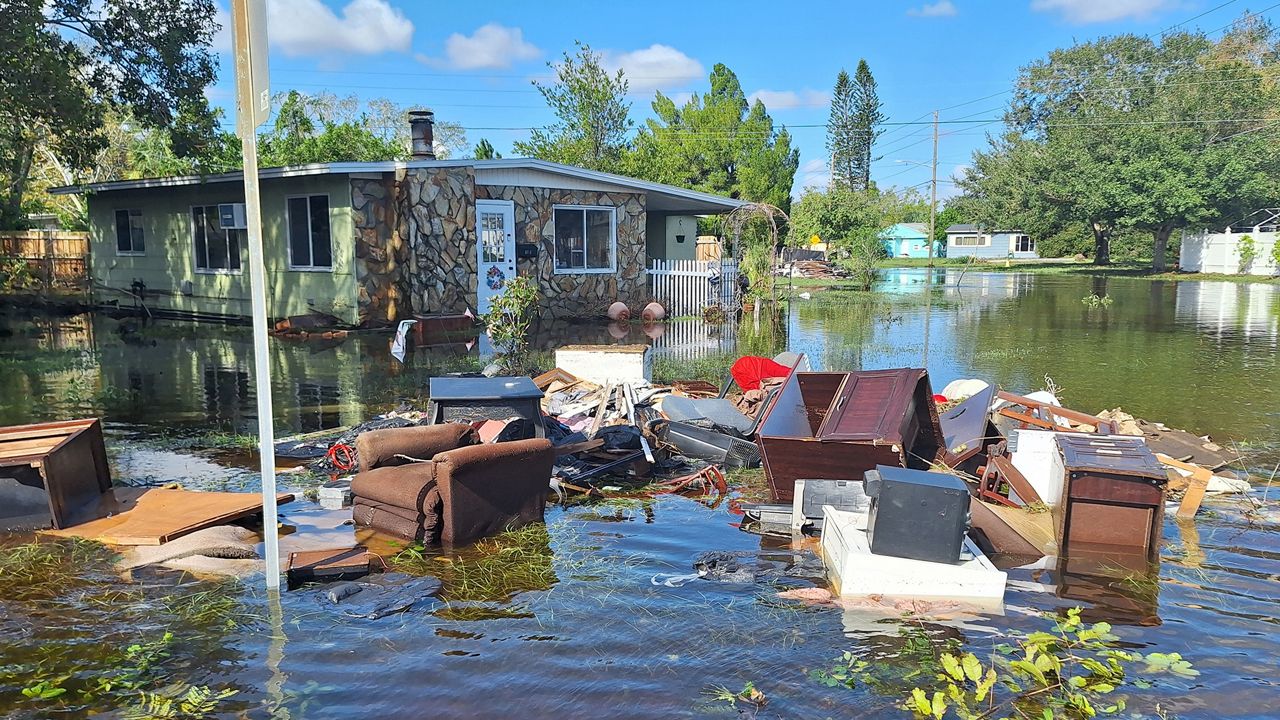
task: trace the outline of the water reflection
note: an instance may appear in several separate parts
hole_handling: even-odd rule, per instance
[[[1176,317],[1179,322],[1195,326],[1199,331],[1216,338],[1240,336],[1254,342],[1269,341],[1273,348],[1280,333],[1280,287],[1266,284],[1207,281],[1178,283],[1176,294]]]

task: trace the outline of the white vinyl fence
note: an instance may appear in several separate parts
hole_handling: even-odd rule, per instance
[[[737,260],[731,257],[708,261],[686,260],[668,261],[655,258],[648,271],[651,295],[666,308],[668,317],[701,316],[706,306],[719,305],[728,313],[739,309],[738,276]]]
[[[1265,224],[1254,226],[1234,226],[1221,232],[1199,231],[1184,231],[1182,239],[1178,265],[1182,270],[1191,272],[1272,276],[1280,273],[1273,255],[1280,233],[1276,232],[1275,220],[1280,218],[1280,210],[1265,210],[1258,213],[1269,213],[1270,217]],[[1251,262],[1241,262],[1241,241],[1246,235],[1253,240],[1254,254]]]

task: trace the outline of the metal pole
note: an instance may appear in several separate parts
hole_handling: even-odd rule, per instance
[[[939,112],[935,110],[933,114],[933,144],[931,190],[930,220],[928,244],[928,267],[932,269],[934,262],[934,249],[936,233],[937,179],[938,149],[938,132]]]
[[[278,538],[273,418],[266,306],[266,287],[257,155],[255,111],[256,93],[264,89],[254,88],[254,63],[266,63],[266,56],[255,57],[251,33],[265,34],[266,27],[250,27],[248,3],[237,0],[232,5],[237,46],[236,81],[238,100],[238,120],[243,150],[243,178],[245,193],[250,284],[253,330],[255,391],[257,404],[260,464],[262,491],[264,550],[266,565],[266,585],[269,590],[279,590],[281,577]]]

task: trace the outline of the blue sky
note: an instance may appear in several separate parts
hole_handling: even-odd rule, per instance
[[[1216,33],[1247,10],[1261,10],[1271,3],[1212,0],[963,0],[852,2],[611,2],[425,2],[409,0],[268,0],[272,90],[328,91],[433,107],[438,118],[462,123],[472,145],[484,136],[505,156],[527,130],[552,119],[529,80],[548,76],[548,65],[580,39],[604,54],[607,63],[624,69],[631,81],[634,120],[646,118],[655,89],[677,97],[705,90],[710,67],[721,61],[737,73],[747,93],[761,96],[777,123],[788,125],[802,153],[795,189],[827,183],[824,143],[829,92],[838,71],[866,58],[876,76],[890,123],[926,122],[937,108],[943,121],[980,120],[999,117],[1019,67],[1057,47],[1116,33],[1154,34],[1178,23]],[[883,185],[927,187],[930,160],[929,125],[890,125],[877,147],[873,176]],[[944,124],[939,148],[939,178],[950,180],[998,124]],[[222,33],[217,40],[223,71],[209,97],[233,114],[230,43]],[[942,182],[940,196],[952,194],[952,183]],[[218,0],[223,19],[229,0]]]

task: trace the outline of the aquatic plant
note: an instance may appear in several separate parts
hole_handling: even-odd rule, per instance
[[[1108,295],[1099,296],[1092,293],[1082,298],[1082,303],[1086,306],[1092,308],[1103,308],[1110,307],[1114,302],[1112,298]]]
[[[179,691],[173,694],[144,692],[138,704],[127,711],[123,716],[128,720],[167,720],[179,718],[198,720],[208,717],[215,712],[220,702],[237,694],[237,690],[225,689],[215,692],[204,686],[187,686],[186,692]]]
[[[877,665],[847,651],[831,669],[814,673],[815,680],[832,687],[866,685],[888,694],[907,692],[901,707],[919,717],[941,719],[949,715],[965,720],[1009,715],[1030,718],[1087,718],[1124,711],[1125,698],[1111,695],[1126,683],[1141,689],[1152,685],[1145,677],[1131,677],[1130,673],[1145,675],[1166,673],[1189,678],[1200,674],[1179,653],[1139,653],[1121,649],[1107,622],[1084,624],[1080,608],[1073,608],[1062,618],[1056,618],[1051,632],[1037,631],[1017,639],[1016,644],[998,643],[986,664],[972,652],[960,653],[955,646],[932,650],[933,660],[911,674],[927,681],[914,684],[908,692],[904,683],[894,688],[875,675]]]

